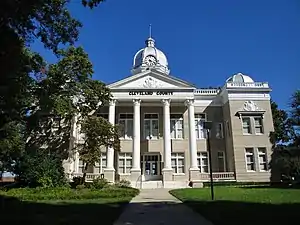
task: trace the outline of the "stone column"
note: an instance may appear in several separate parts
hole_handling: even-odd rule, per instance
[[[171,164],[171,142],[170,123],[170,99],[164,99],[162,100],[163,106],[163,128],[164,148],[164,167],[162,171],[163,177],[164,186],[166,186],[166,181],[172,181],[173,179],[173,172]]]
[[[115,178],[114,158],[114,150],[112,147],[108,147],[106,153],[106,167],[104,170],[104,175],[106,179],[110,182],[114,182]],[[108,118],[109,122],[113,125],[115,125],[115,108],[116,100],[114,99],[109,102],[109,114]]]
[[[197,180],[199,176],[199,168],[197,164],[197,144],[196,139],[195,124],[194,105],[194,99],[188,99],[190,100],[186,100],[186,105],[188,108],[188,113],[189,133],[189,147],[190,159],[190,163],[189,174],[190,180]]]
[[[141,174],[140,161],[140,106],[141,100],[139,99],[134,99],[133,102],[134,108],[133,127],[133,141],[132,160],[131,179],[132,182],[136,182]]]

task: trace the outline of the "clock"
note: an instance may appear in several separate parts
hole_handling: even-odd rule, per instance
[[[154,56],[150,55],[148,56],[144,59],[144,63],[148,66],[155,66],[157,62],[156,58]]]

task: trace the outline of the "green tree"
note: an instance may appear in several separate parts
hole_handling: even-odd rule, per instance
[[[299,148],[300,148],[300,90],[297,90],[293,93],[290,105],[291,109],[290,116],[290,122],[293,127],[294,131],[293,136],[293,145]]]
[[[83,121],[81,131],[85,134],[83,139],[83,143],[78,143],[75,147],[79,153],[81,159],[84,163],[84,171],[82,180],[85,181],[86,173],[89,166],[93,166],[99,161],[99,157],[101,153],[101,149],[109,147],[113,147],[115,151],[120,150],[120,142],[117,127],[112,125],[105,119],[101,117],[93,116],[87,116]]]
[[[290,135],[292,132],[292,127],[288,117],[288,113],[284,110],[280,109],[279,108],[276,102],[272,100],[270,100],[272,114],[273,120],[274,131],[270,132],[270,141],[274,146],[279,143],[283,143],[287,142],[291,139]]]

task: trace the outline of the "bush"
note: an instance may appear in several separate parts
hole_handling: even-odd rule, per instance
[[[79,185],[85,184],[84,183],[83,177],[79,176],[75,176],[77,177],[73,177],[73,183],[74,187],[77,187]]]
[[[131,182],[127,180],[121,179],[123,180],[121,180],[115,184],[116,187],[127,188],[131,187]]]
[[[35,187],[39,186],[46,187],[53,187],[62,186],[66,185],[67,181],[64,172],[64,168],[63,168],[61,159],[54,154],[50,154],[44,150],[33,147],[30,149],[28,148],[25,153],[16,164],[16,169],[15,173],[18,177],[18,181],[25,186]]]
[[[35,201],[44,200],[68,200],[89,199],[112,198],[116,198],[133,197],[139,193],[138,189],[128,188],[120,188],[100,189],[102,190],[94,189],[87,189],[80,185],[80,189],[62,188],[25,188],[11,189],[7,191],[0,191],[0,195],[19,198],[21,200]]]
[[[91,185],[91,188],[99,189],[103,189],[103,188],[108,186],[109,184],[108,180],[104,178],[99,178],[99,177],[95,179],[94,179]]]

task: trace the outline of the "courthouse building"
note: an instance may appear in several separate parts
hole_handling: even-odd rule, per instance
[[[191,183],[196,184],[209,180],[209,164],[212,163],[213,178],[217,181],[268,181],[270,177],[268,165],[270,159],[271,147],[269,140],[269,132],[273,130],[273,124],[270,103],[270,88],[267,82],[257,82],[247,75],[238,73],[229,77],[221,88],[198,88],[189,82],[178,78],[170,74],[167,58],[163,52],[156,48],[154,39],[148,38],[145,46],[135,54],[131,74],[123,79],[108,85],[112,92],[113,99],[108,106],[102,108],[99,115],[120,126],[121,151],[118,152],[111,148],[105,149],[99,158],[99,163],[88,169],[87,179],[92,179],[102,174],[107,179],[112,182],[124,179],[131,181],[132,186],[145,188],[168,187],[185,187]],[[79,156],[75,155],[74,159],[68,161],[65,168],[70,177],[82,174],[83,166]],[[203,125],[203,121],[212,121],[213,125],[210,131],[211,155],[212,159],[210,163],[207,145],[207,133]],[[76,126],[73,134],[75,142],[80,141],[80,135]]]

